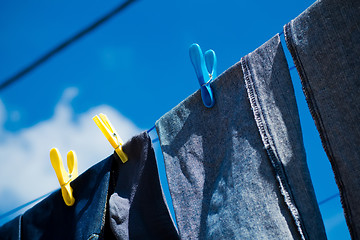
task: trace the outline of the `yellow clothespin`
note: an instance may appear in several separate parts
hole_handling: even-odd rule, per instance
[[[59,181],[61,188],[62,195],[65,203],[67,206],[71,206],[75,203],[75,199],[73,196],[73,190],[70,185],[70,184],[74,179],[78,177],[78,169],[77,158],[74,151],[69,151],[67,155],[67,163],[69,171],[69,173],[65,170],[61,156],[59,150],[56,148],[52,148],[50,151],[50,160]]]
[[[127,155],[123,152],[122,148],[123,142],[121,138],[119,136],[114,128],[105,114],[100,113],[99,116],[94,116],[93,119],[102,132],[108,140],[123,163],[127,162],[129,160],[128,159]]]

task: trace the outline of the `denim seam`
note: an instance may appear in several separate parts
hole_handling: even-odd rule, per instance
[[[105,203],[104,209],[103,210],[102,221],[100,229],[99,237],[101,236],[102,239],[104,237],[105,229],[104,230],[106,219],[106,215],[108,202],[108,198],[109,192],[107,188],[106,198],[107,200]]]
[[[102,214],[101,222],[100,231],[99,233],[91,233],[90,237],[86,238],[89,239],[93,239],[95,237],[99,237],[97,238],[103,239],[104,235],[104,230],[105,230],[104,228],[106,219],[107,205],[108,201],[109,200],[105,201],[105,204]],[[106,198],[108,198],[108,191],[107,189]]]
[[[103,239],[105,234],[105,228],[104,230],[106,220],[106,216],[108,204],[109,198],[109,190],[111,182],[111,170],[113,166],[113,159],[110,165],[110,169],[109,173],[110,175],[109,180],[109,184],[107,189],[106,190],[106,198],[105,205],[103,209],[101,221],[100,232],[98,233],[93,233],[89,238],[90,240],[93,236],[97,236],[96,235],[101,239]]]
[[[22,221],[23,215],[22,213],[19,217],[19,227],[18,238],[19,240],[23,237],[21,237]]]
[[[264,118],[262,112],[262,108],[260,103],[257,98],[257,95],[250,70],[250,68],[247,63],[247,55],[241,59],[241,62],[244,78],[249,100],[251,105],[255,121],[257,126],[263,143],[268,157],[274,169],[276,176],[278,182],[280,187],[281,193],[293,219],[297,228],[299,234],[303,240],[308,239],[305,227],[302,220],[292,194],[283,165],[276,153],[276,148],[273,143],[272,139],[267,128],[266,121],[261,119]]]
[[[318,131],[324,149],[331,164],[332,168],[338,188],[340,193],[340,197],[341,203],[343,208],[346,221],[352,239],[357,239],[358,235],[352,227],[352,215],[347,198],[347,195],[343,187],[344,185],[340,176],[337,164],[333,156],[333,152],[324,127],[323,121],[317,106],[310,83],[307,76],[295,45],[293,44],[292,35],[291,23],[293,23],[293,19],[292,21],[284,26],[284,35],[286,44],[289,51],[291,55],[298,73],[302,85],[302,89],[309,109]]]

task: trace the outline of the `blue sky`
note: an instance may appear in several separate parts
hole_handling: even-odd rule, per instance
[[[151,1],[141,0],[134,3],[125,10],[100,27],[61,52],[14,84],[0,92],[0,214],[57,188],[57,181],[49,160],[49,149],[57,146],[64,157],[71,148],[78,154],[79,166],[81,172],[112,153],[111,147],[92,121],[92,116],[101,112],[107,114],[124,140],[141,131],[151,128],[160,117],[192,93],[198,89],[198,83],[188,53],[189,46],[196,41],[204,50],[213,49],[217,54],[219,74],[282,30],[283,25],[304,11],[314,1],[266,1],[262,0],[246,1]],[[18,0],[0,0],[0,83],[8,78],[121,3],[121,1]],[[297,99],[309,166],[318,202],[338,192],[331,168],[324,152],[301,90],[300,81],[294,69],[291,73]],[[338,198],[332,200],[320,206],[329,239],[350,239]],[[159,146],[155,144],[157,157],[160,163],[162,158]],[[160,167],[161,175],[164,180],[164,168]],[[293,66],[292,59],[288,56],[289,65]]]

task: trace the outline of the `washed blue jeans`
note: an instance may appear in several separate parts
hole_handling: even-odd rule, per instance
[[[298,71],[309,108],[320,135],[323,146],[331,164],[339,190],[347,224],[352,238],[360,239],[360,209],[359,205],[360,195],[360,62],[360,0],[323,0],[316,2],[299,16],[286,25],[284,29],[286,42],[293,58]]]
[[[70,207],[66,206],[61,195],[61,190],[57,191],[29,210],[0,228],[0,239],[7,239],[117,239],[180,239],[164,200],[159,180],[154,151],[149,135],[145,132],[134,137],[122,147],[129,159],[124,165],[115,153],[87,170],[71,183],[76,201],[74,205]]]
[[[166,170],[180,236],[185,239],[326,239],[324,228],[308,170],[296,102],[286,60],[278,34],[253,52],[242,58],[240,62],[231,67],[211,83],[215,99],[215,106],[210,109],[205,107],[201,99],[200,90],[194,93],[158,120],[156,126],[164,157]]]

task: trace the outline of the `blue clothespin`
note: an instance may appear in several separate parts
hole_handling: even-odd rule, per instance
[[[201,87],[201,94],[204,105],[209,108],[213,107],[215,102],[213,95],[212,90],[210,86],[211,81],[217,77],[216,67],[217,63],[215,52],[213,50],[209,50],[205,52],[205,61],[203,55],[203,54],[199,45],[194,43],[190,46],[189,50],[190,58],[195,70],[199,83]]]

